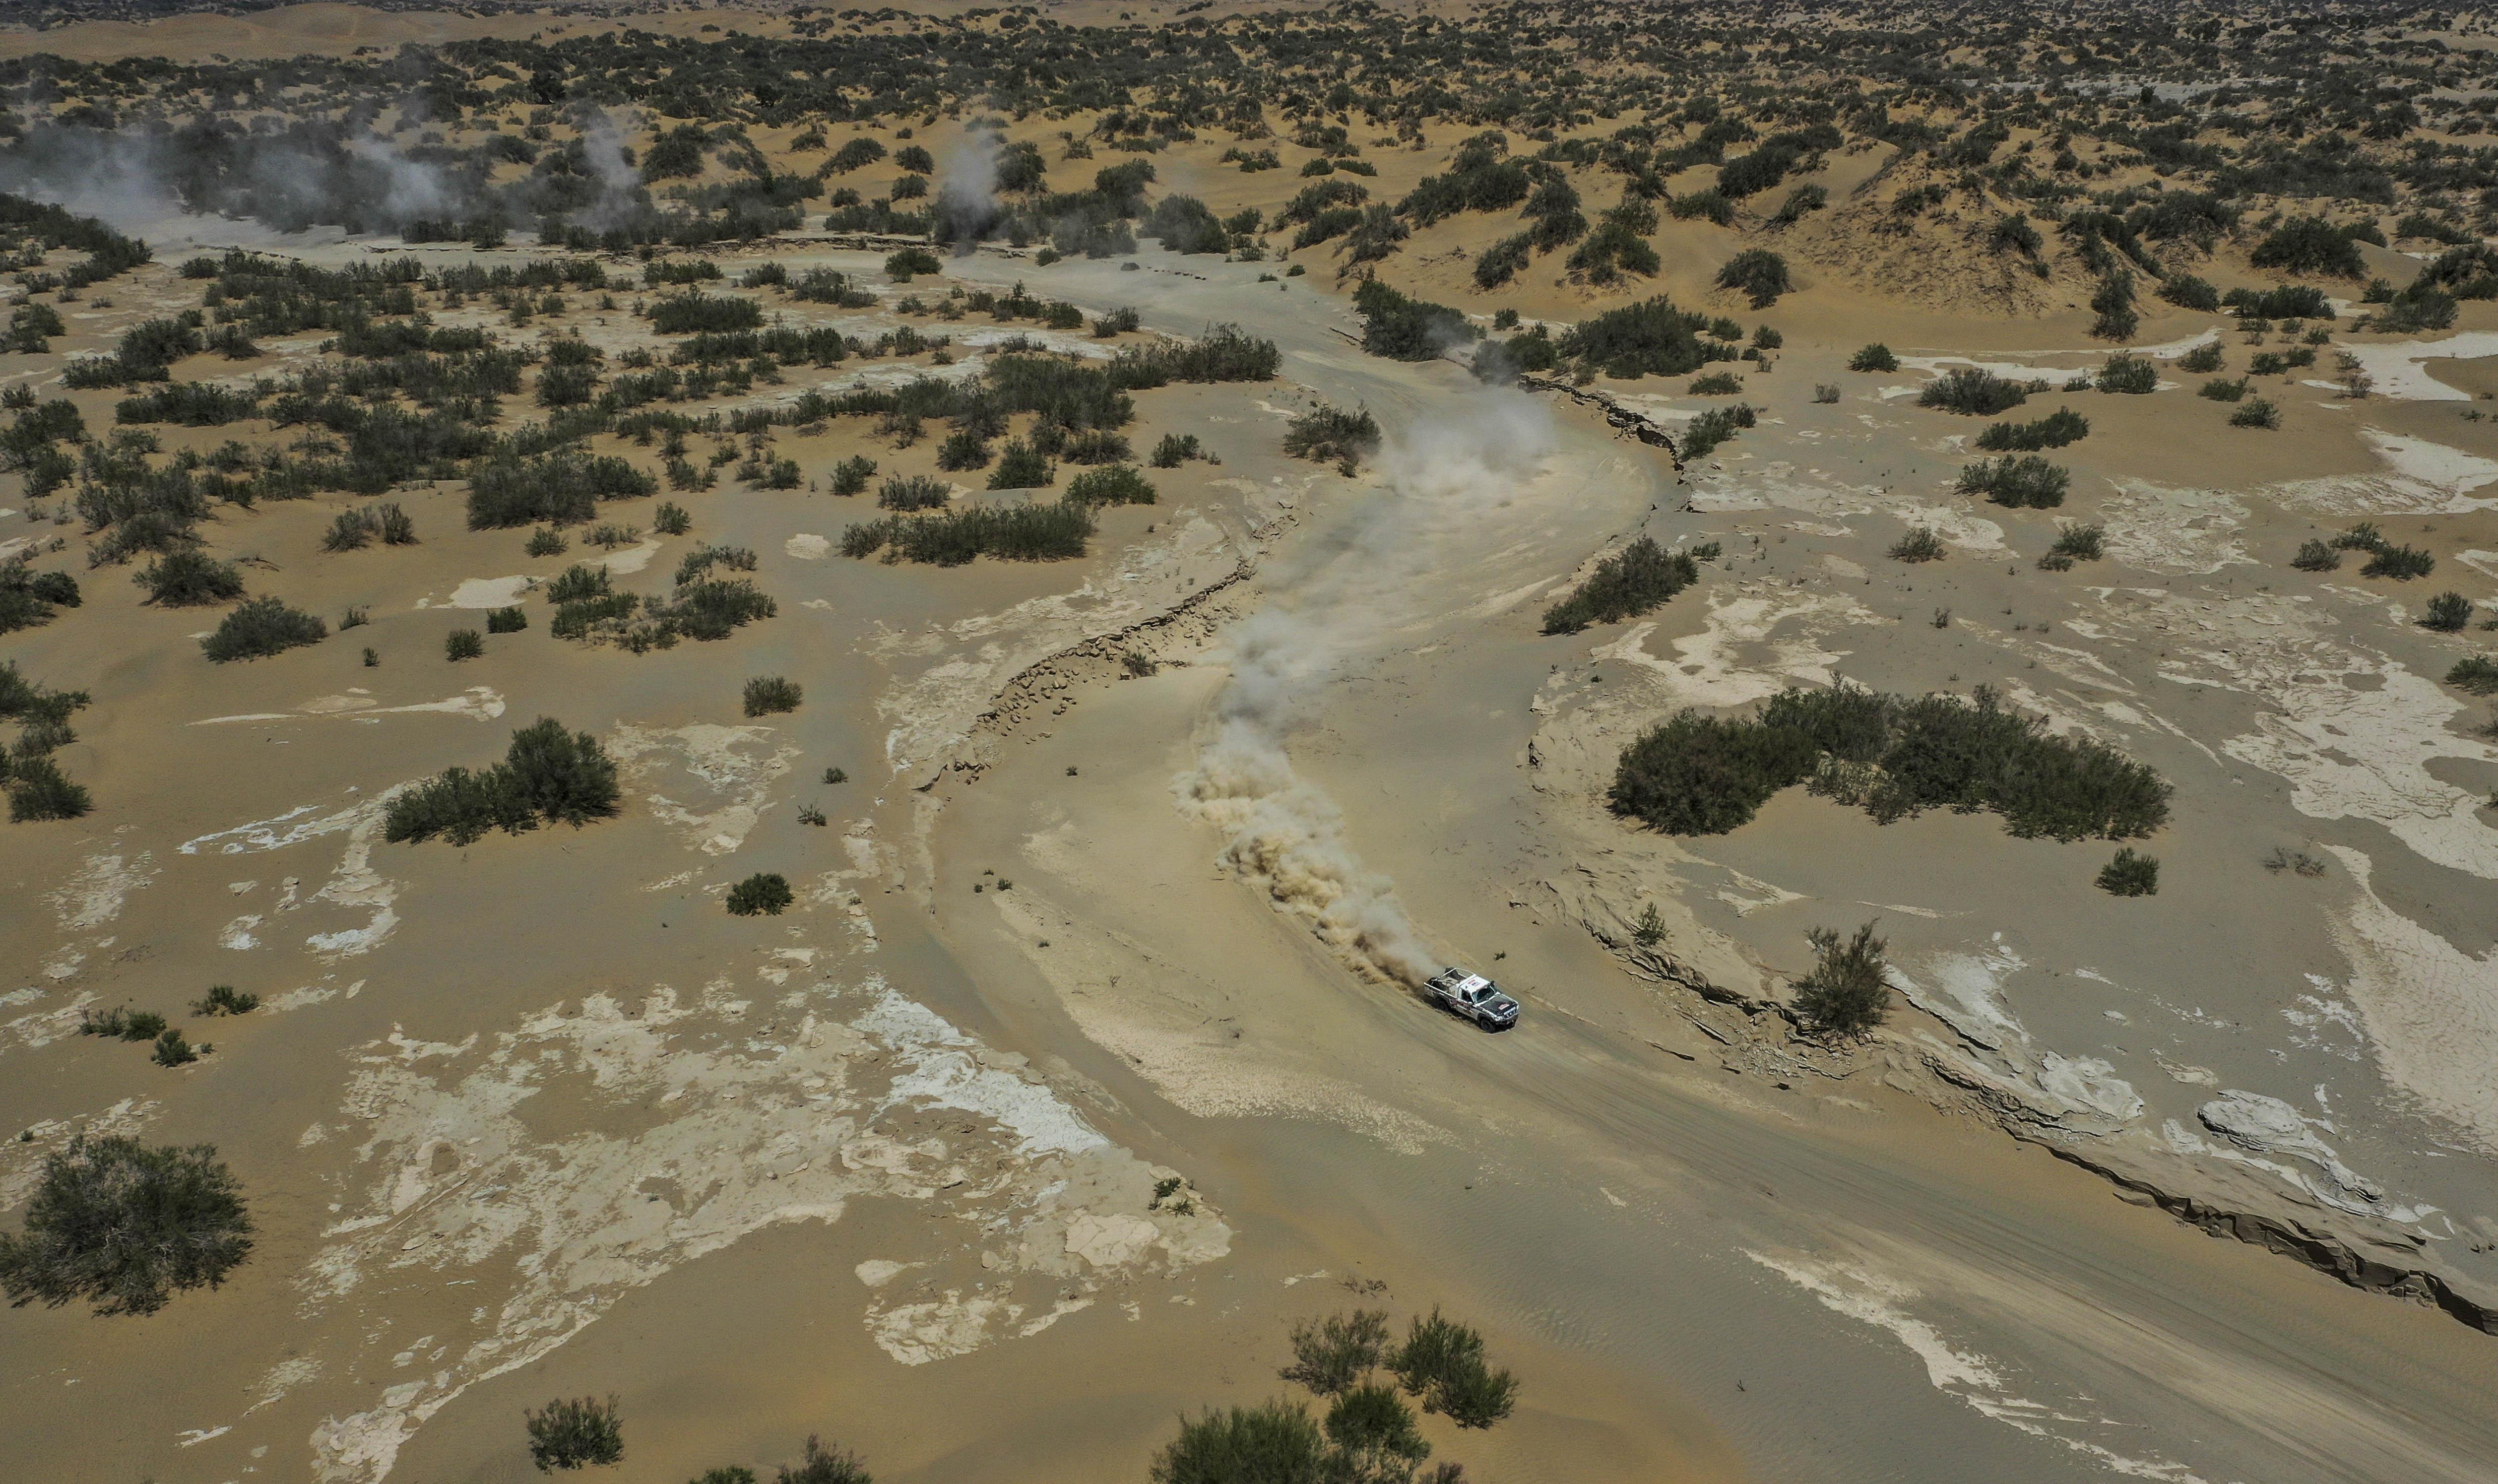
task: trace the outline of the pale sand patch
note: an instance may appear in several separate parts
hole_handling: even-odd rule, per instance
[[[785,553],[792,558],[809,561],[821,560],[830,552],[830,542],[824,535],[812,533],[800,533],[789,536],[784,543]]]

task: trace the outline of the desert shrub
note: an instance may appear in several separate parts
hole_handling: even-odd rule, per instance
[[[1611,624],[1651,611],[1699,580],[1697,563],[1688,553],[1667,553],[1650,537],[1643,536],[1617,553],[1601,559],[1592,572],[1574,594],[1551,606],[1544,615],[1543,631],[1549,634],[1575,633],[1594,624]]]
[[[1725,833],[1746,823],[1772,795],[1805,779],[1816,756],[1809,738],[1790,730],[1709,718],[1687,709],[1653,728],[1624,750],[1607,799],[1614,813],[1635,817],[1665,833],[1679,835]]]
[[[1060,451],[1061,455],[1071,463],[1087,466],[1115,463],[1131,458],[1133,450],[1125,436],[1109,429],[1090,429],[1067,436]]]
[[[1886,941],[1874,936],[1874,923],[1868,921],[1844,939],[1828,927],[1814,926],[1808,935],[1816,956],[1815,966],[1797,982],[1794,999],[1797,1010],[1825,1033],[1841,1036],[1863,1034],[1887,1017],[1890,990],[1887,981]]]
[[[524,1413],[531,1461],[541,1472],[618,1464],[625,1456],[617,1401],[612,1395],[603,1402],[589,1398],[551,1401],[545,1407]]]
[[[691,527],[690,513],[672,501],[663,501],[656,510],[653,517],[654,529],[658,534],[676,536],[688,533]]]
[[[744,714],[750,718],[794,711],[801,705],[802,690],[798,685],[783,677],[751,677],[744,685],[742,698]]]
[[[939,274],[942,270],[942,263],[936,255],[924,248],[905,248],[888,255],[884,265],[884,272],[897,282],[906,282],[915,275]]]
[[[1349,413],[1324,404],[1293,418],[1283,439],[1283,450],[1290,456],[1321,462],[1352,464],[1378,451],[1383,437],[1376,420],[1362,407]]]
[[[1974,443],[1978,449],[1991,452],[2032,451],[2065,446],[2087,436],[2091,430],[2088,419],[2066,408],[2061,408],[2044,418],[2025,423],[2003,422],[1994,423],[1982,430]]]
[[[2468,625],[2475,605],[2461,594],[2450,591],[2431,597],[2425,605],[2425,613],[2419,622],[2422,627],[2441,632],[2459,632]]]
[[[974,429],[965,428],[952,431],[941,444],[936,459],[937,467],[944,471],[961,471],[984,468],[992,458],[985,439]]]
[[[2100,889],[2119,896],[2141,896],[2157,894],[2160,864],[2157,859],[2128,847],[2120,849],[2095,880]]]
[[[165,1028],[155,1037],[151,1059],[155,1064],[169,1069],[193,1063],[199,1059],[200,1050],[192,1046],[178,1029]]]
[[[485,653],[482,635],[476,629],[453,629],[446,635],[445,648],[447,660],[454,662],[481,657]]]
[[[2330,320],[2335,317],[2329,299],[2322,289],[2307,285],[2283,285],[2264,290],[2235,289],[2224,296],[2222,303],[2245,320],[2255,321],[2294,318]]]
[[[1918,564],[1940,559],[1946,555],[1946,545],[1938,533],[1929,527],[1913,527],[1888,549],[1887,556],[1904,563]]]
[[[2235,407],[2228,419],[2229,426],[2277,430],[2280,426],[2280,415],[2277,407],[2267,400],[2259,398],[2250,398]]]
[[[526,554],[533,558],[541,558],[560,554],[567,549],[567,544],[562,536],[554,531],[541,528],[533,532],[525,548]]]
[[[1489,291],[1506,284],[1532,261],[1533,240],[1529,234],[1521,233],[1495,242],[1484,250],[1477,260],[1473,274],[1475,284],[1480,289]]]
[[[1837,403],[1841,399],[1841,388],[1835,384],[1819,383],[1814,387],[1813,400],[1816,403]]]
[[[684,294],[659,298],[650,305],[647,315],[657,333],[671,335],[734,332],[758,328],[762,324],[761,306],[754,301],[731,296],[712,296],[689,289]]]
[[[560,526],[593,519],[597,500],[646,497],[657,491],[657,480],[618,456],[590,456],[572,448],[534,457],[496,459],[471,469],[465,514],[470,530],[506,528],[542,523]]]
[[[1304,1321],[1295,1324],[1290,1338],[1296,1359],[1279,1372],[1283,1379],[1299,1383],[1320,1396],[1334,1396],[1345,1392],[1380,1363],[1389,1337],[1388,1316],[1384,1311],[1357,1309],[1348,1314],[1332,1315],[1316,1322]]]
[[[2252,375],[2278,375],[2286,372],[2288,365],[2283,355],[2275,352],[2265,351],[2258,353],[2251,358],[2248,369]]]
[[[196,606],[231,600],[241,596],[244,588],[240,572],[233,565],[215,561],[196,549],[184,547],[169,551],[134,575],[134,582],[148,593],[146,601],[163,606]]]
[[[778,915],[794,902],[794,895],[785,878],[778,873],[755,873],[735,886],[726,896],[727,912],[738,916]]]
[[[2192,274],[2176,274],[2163,280],[2157,292],[2159,298],[2183,308],[2201,311],[2217,311],[2221,306],[2221,298],[2216,288],[2206,280]]]
[[[2290,564],[2301,570],[2320,572],[2337,569],[2341,560],[2340,549],[2334,544],[2320,538],[2310,538],[2303,542]]]
[[[2104,527],[2095,523],[2069,526],[2063,529],[2049,550],[2051,554],[2065,558],[2068,562],[2101,560],[2104,554]]]
[[[1471,1327],[1444,1319],[1436,1307],[1427,1315],[1411,1319],[1406,1339],[1385,1358],[1385,1364],[1407,1393],[1423,1397],[1425,1410],[1446,1413],[1462,1428],[1487,1428],[1509,1415],[1514,1405],[1517,1383],[1507,1371],[1492,1371],[1486,1362],[1482,1338]]]
[[[1120,464],[1083,471],[1070,479],[1064,498],[1068,502],[1091,506],[1109,504],[1151,504],[1157,502],[1157,491],[1134,466]]]
[[[2156,391],[2159,377],[2156,366],[2148,359],[2121,351],[2110,356],[2098,372],[2094,382],[2102,393],[2141,395]]]
[[[292,608],[273,596],[250,599],[227,613],[215,630],[200,642],[207,658],[215,662],[270,657],[292,648],[318,642],[328,635],[327,623],[315,616]]]
[[[547,590],[548,600],[559,605],[585,599],[606,597],[611,593],[612,578],[608,567],[584,565],[575,565],[568,567],[549,584]]]
[[[1960,494],[1981,494],[1994,502],[2013,508],[2052,508],[2062,504],[2068,489],[2068,471],[2034,455],[2006,456],[1999,460],[1981,460],[1964,467],[1955,486]]]
[[[1762,248],[1751,248],[1739,253],[1722,266],[1715,279],[1716,286],[1745,294],[1753,309],[1767,308],[1792,288],[1786,263],[1777,253]]]
[[[1096,527],[1087,504],[1064,500],[1056,503],[952,509],[923,517],[896,516],[851,526],[843,535],[843,555],[860,559],[889,550],[891,560],[948,565],[962,565],[984,555],[1023,561],[1061,560],[1081,557]]]
[[[1429,1455],[1431,1445],[1421,1436],[1413,1412],[1392,1387],[1364,1383],[1338,1394],[1329,1410],[1323,1426],[1332,1449],[1349,1464],[1393,1461],[1409,1466]]]
[[[2250,383],[2245,377],[2235,379],[2216,378],[2207,381],[2198,391],[2198,396],[2210,400],[2234,403],[2246,398],[2251,389]]]
[[[594,736],[587,732],[567,733],[560,722],[543,718],[512,734],[503,762],[474,774],[459,766],[393,795],[386,809],[383,836],[391,843],[415,843],[440,836],[455,845],[467,845],[496,827],[517,834],[545,823],[579,825],[617,814],[622,799],[616,767]]]
[[[2027,387],[1981,369],[1962,368],[1952,370],[1924,387],[1919,394],[1918,405],[1969,415],[1991,416],[2021,404],[2029,395]]]
[[[79,1034],[130,1042],[152,1041],[168,1027],[167,1018],[159,1013],[132,1010],[125,1006],[117,1006],[105,1012],[81,1011]]]
[[[1166,434],[1156,444],[1149,461],[1153,467],[1165,468],[1177,468],[1189,460],[1202,458],[1204,454],[1196,435]]]
[[[18,1305],[41,1301],[54,1307],[83,1298],[101,1314],[153,1312],[176,1291],[217,1284],[250,1253],[252,1228],[237,1180],[208,1145],[150,1147],[119,1135],[89,1141],[82,1136],[47,1159],[18,1235],[0,1234],[0,1284]]]
[[[1852,356],[1849,363],[1849,370],[1864,372],[1892,372],[1898,371],[1900,364],[1894,352],[1881,342],[1874,342],[1863,347]]]
[[[2250,259],[2256,268],[2276,268],[2295,274],[2319,274],[2357,279],[2364,274],[2364,261],[2353,237],[2320,216],[2291,217],[2265,237],[2255,248]]]
[[[31,568],[32,552],[22,551],[11,558],[0,561],[0,634],[49,623],[59,607],[80,607],[83,599],[76,579],[64,571],[36,572]]]
[[[244,1015],[256,1010],[261,1002],[257,994],[240,991],[229,985],[212,985],[203,998],[192,1004],[193,1013],[208,1017]]]
[[[1743,379],[1731,372],[1715,372],[1697,377],[1688,385],[1687,392],[1694,396],[1738,395],[1744,390]]]
[[[2498,694],[2498,661],[2486,656],[2476,655],[2457,661],[2445,676],[2446,683],[2476,695]]]
[[[2224,365],[2224,353],[2219,343],[2215,341],[2196,346],[2181,357],[2178,364],[2181,371],[2192,373],[2204,374],[2220,371]]]
[[[841,497],[855,497],[866,490],[869,481],[878,471],[878,462],[864,456],[853,456],[841,462],[833,470],[831,493]]]
[[[2409,580],[2426,576],[2435,568],[2434,557],[2426,551],[2407,546],[2385,543],[2372,548],[2371,560],[2361,568],[2361,576]]]
[[[1757,411],[1746,403],[1737,403],[1731,406],[1713,408],[1698,415],[1685,425],[1678,451],[1685,462],[1697,461],[1733,436],[1737,430],[1756,426]]]
[[[522,631],[528,628],[527,612],[519,606],[509,606],[490,611],[486,621],[486,632],[491,633],[504,633]]]
[[[1362,348],[1370,354],[1405,361],[1425,361],[1436,358],[1448,348],[1473,339],[1473,331],[1461,310],[1408,297],[1375,279],[1366,279],[1358,287],[1352,303],[1363,321]]]
[[[57,821],[80,818],[92,811],[92,800],[87,789],[67,777],[49,756],[36,756],[0,758],[0,766],[5,766],[10,820],[13,823]]]
[[[1595,315],[1563,334],[1553,347],[1558,356],[1618,379],[1631,380],[1649,374],[1670,376],[1694,372],[1713,360],[1734,360],[1738,354],[1734,346],[1704,344],[1698,332],[1711,327],[1704,316],[1680,311],[1669,299],[1660,296]],[[1739,339],[1742,330],[1726,319],[1722,339]]]
[[[817,1436],[811,1435],[806,1441],[800,1462],[795,1466],[782,1465],[777,1471],[775,1484],[873,1484],[873,1479],[859,1456],[849,1450],[824,1448]]]
[[[950,498],[950,485],[930,476],[919,475],[887,477],[881,488],[878,502],[881,508],[913,512],[943,507]]]
[[[1043,454],[1024,439],[1009,439],[1002,448],[996,468],[990,473],[985,486],[991,490],[1036,489],[1048,487],[1055,481],[1055,465]]]
[[[1669,834],[1725,833],[1748,822],[1768,797],[1809,777],[1814,791],[1865,809],[1885,824],[1930,808],[1995,811],[2016,836],[2130,838],[2151,833],[2167,820],[2169,786],[2151,769],[2096,741],[2049,735],[2040,721],[2004,710],[1997,694],[1981,686],[1969,701],[1946,695],[1900,697],[1848,688],[1783,693],[1750,720],[1715,720],[1685,711],[1658,726],[1624,749],[1609,797],[1610,808]]]
[[[1299,1403],[1275,1400],[1251,1407],[1236,1406],[1183,1420],[1177,1437],[1155,1455],[1148,1474],[1154,1484],[1316,1484],[1322,1479],[1327,1452],[1319,1426]]]

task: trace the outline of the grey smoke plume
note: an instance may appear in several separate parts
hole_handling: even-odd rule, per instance
[[[1387,498],[1375,498],[1345,542],[1303,569],[1277,572],[1275,600],[1232,630],[1232,680],[1218,699],[1219,731],[1174,787],[1183,806],[1227,834],[1222,861],[1267,893],[1274,908],[1306,919],[1315,934],[1358,971],[1416,987],[1440,965],[1417,931],[1391,880],[1365,867],[1351,845],[1340,809],[1294,770],[1284,743],[1329,675],[1361,653],[1448,614],[1450,596],[1464,591],[1463,573],[1445,560],[1459,533],[1478,534],[1551,447],[1550,420],[1540,405],[1514,392],[1490,391],[1470,399],[1455,417],[1418,427],[1389,443],[1377,468]]]
[[[986,130],[971,130],[946,156],[942,167],[933,209],[932,239],[942,244],[952,243],[965,253],[994,226],[1004,212],[996,198],[1000,137]]]

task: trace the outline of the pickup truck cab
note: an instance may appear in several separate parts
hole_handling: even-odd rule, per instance
[[[1499,989],[1492,981],[1452,965],[1426,981],[1428,992],[1439,1003],[1489,1030],[1508,1029],[1516,1024],[1521,1010],[1517,1001]]]

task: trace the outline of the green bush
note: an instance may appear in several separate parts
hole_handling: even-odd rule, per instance
[[[2023,403],[2029,394],[2028,388],[1980,368],[1955,368],[1921,389],[1917,404],[1968,415],[1992,416]]]
[[[1601,559],[1587,579],[1571,596],[1553,604],[1544,615],[1543,631],[1548,634],[1574,633],[1595,624],[1612,624],[1651,611],[1699,580],[1697,563],[1689,553],[1667,553],[1650,537],[1643,536],[1617,553]]]
[[[199,1053],[177,1029],[168,1028],[159,1033],[155,1039],[152,1059],[156,1065],[168,1068],[177,1067],[197,1061]]]
[[[261,1003],[258,994],[239,991],[229,985],[212,985],[203,998],[193,1003],[193,1013],[208,1017],[244,1015],[256,1010]]]
[[[1407,1393],[1423,1397],[1425,1410],[1444,1412],[1462,1428],[1487,1428],[1509,1415],[1513,1408],[1517,1383],[1507,1371],[1492,1371],[1486,1362],[1481,1335],[1468,1326],[1444,1319],[1435,1306],[1430,1315],[1412,1318],[1406,1339],[1385,1358],[1385,1364]]]
[[[1886,1019],[1890,998],[1885,941],[1874,936],[1874,923],[1868,921],[1845,939],[1827,927],[1813,926],[1807,935],[1817,955],[1814,967],[1796,984],[1796,1009],[1826,1033],[1846,1036],[1862,1034]]]
[[[779,915],[794,902],[794,895],[785,878],[778,873],[755,873],[736,885],[727,895],[726,905],[728,913],[739,916]]]
[[[1183,1419],[1178,1436],[1156,1454],[1148,1472],[1153,1484],[1321,1484],[1327,1452],[1319,1427],[1300,1404],[1277,1400],[1255,1406],[1207,1411],[1196,1419]]]
[[[407,789],[391,797],[385,817],[384,839],[393,843],[425,841],[438,835],[456,845],[467,845],[496,826],[516,834],[544,823],[579,825],[617,814],[622,796],[615,765],[590,732],[567,733],[560,722],[545,718],[513,733],[503,762],[476,774],[456,766],[433,779]]]
[[[993,491],[1046,488],[1055,481],[1055,466],[1046,456],[1022,438],[1009,440],[1001,449],[997,465],[987,479],[987,488]]]
[[[654,530],[659,534],[671,536],[684,535],[689,532],[692,524],[689,513],[672,501],[662,501],[655,511],[653,518]]]
[[[2091,430],[2088,419],[2066,408],[2060,408],[2048,417],[2026,423],[2000,422],[1988,425],[1974,441],[1979,450],[1991,452],[2021,451],[2032,452],[2067,445],[2087,436]]]
[[[327,624],[317,617],[289,607],[273,596],[247,600],[227,613],[215,630],[201,643],[206,657],[213,662],[271,657],[292,648],[318,642],[328,635]]]
[[[560,605],[584,599],[608,597],[612,591],[612,577],[608,567],[575,564],[560,574],[547,586],[547,597],[550,602]]]
[[[2100,889],[2119,896],[2143,896],[2157,893],[2160,865],[2157,859],[2127,847],[2121,849],[2098,875],[2097,884]]]
[[[1962,494],[1981,494],[1994,502],[2013,508],[2053,508],[2062,505],[2068,487],[2068,471],[2034,455],[2006,456],[1998,461],[1981,460],[1964,467],[1955,488]]]
[[[2121,351],[2110,356],[2097,373],[2096,384],[2101,393],[2144,395],[2156,390],[2159,378],[2156,366],[2148,359]]]
[[[842,539],[843,555],[860,559],[889,550],[891,560],[945,565],[961,565],[984,555],[1024,562],[1081,558],[1096,527],[1088,507],[1078,500],[1054,503],[951,509],[928,516],[898,515],[849,527]]]
[[[1430,1444],[1422,1437],[1413,1412],[1392,1387],[1364,1383],[1338,1394],[1329,1410],[1323,1427],[1331,1446],[1349,1461],[1392,1460],[1410,1466],[1430,1454]]]
[[[524,608],[517,606],[508,606],[489,611],[486,623],[486,632],[495,634],[524,631],[528,627],[528,618]]]
[[[555,531],[541,528],[533,532],[525,548],[527,556],[540,558],[560,554],[566,550],[566,543],[562,536]]]
[[[1149,461],[1153,467],[1164,468],[1178,468],[1187,461],[1205,457],[1197,435],[1167,434],[1158,441]]]
[[[2206,381],[2198,391],[2199,397],[2225,403],[2237,403],[2246,398],[2252,388],[2248,378],[2241,377],[2236,379],[2216,378]]]
[[[2431,597],[2425,605],[2425,612],[2420,622],[2422,627],[2441,632],[2459,632],[2468,625],[2474,610],[2474,603],[2459,593],[2450,591]]]
[[[2104,554],[2104,526],[2096,523],[2065,526],[2050,549],[2051,553],[2074,561],[2100,561]]]
[[[782,1465],[777,1471],[776,1484],[873,1484],[873,1479],[859,1456],[849,1450],[826,1449],[817,1436],[811,1435],[806,1440],[801,1460],[797,1466]]]
[[[1929,527],[1913,527],[1887,550],[1890,558],[1906,563],[1918,564],[1940,559],[1947,555],[1946,545],[1938,533]]]
[[[40,1301],[55,1307],[85,1298],[99,1314],[153,1312],[176,1290],[217,1285],[250,1252],[252,1228],[237,1180],[208,1145],[150,1147],[119,1135],[89,1141],[82,1136],[48,1158],[18,1235],[0,1234],[0,1284],[17,1305]]]
[[[1295,1361],[1280,1371],[1281,1378],[1301,1384],[1320,1396],[1337,1396],[1355,1385],[1364,1374],[1379,1365],[1389,1338],[1388,1315],[1383,1311],[1357,1309],[1350,1313],[1296,1323],[1290,1335]]]
[[[589,1398],[552,1401],[544,1408],[524,1412],[531,1461],[540,1471],[616,1465],[625,1456],[616,1398],[611,1396],[603,1402]]]
[[[866,490],[869,481],[878,471],[877,462],[864,456],[853,456],[838,464],[833,470],[831,493],[843,497],[855,497]]]
[[[240,598],[245,589],[239,571],[233,565],[217,562],[193,548],[183,547],[169,551],[134,575],[134,582],[149,594],[145,601],[162,606],[199,606]]]
[[[2187,352],[2178,362],[2180,370],[2188,373],[2204,374],[2220,371],[2225,363],[2224,353],[2219,343],[2215,341],[2201,344]]]
[[[2435,559],[2426,551],[2403,545],[2385,544],[2375,548],[2370,560],[2361,569],[2361,576],[2410,580],[2426,576],[2435,568]]]
[[[2182,308],[2206,312],[2219,310],[2222,299],[2217,289],[2207,281],[2193,274],[2175,274],[2163,280],[2158,291],[2158,297]]]
[[[1353,464],[1375,453],[1382,443],[1382,433],[1375,419],[1364,407],[1349,412],[1324,405],[1292,418],[1283,440],[1283,449],[1289,456],[1326,463]]]
[[[802,687],[783,677],[752,677],[744,684],[742,699],[744,714],[751,718],[794,711],[800,706],[802,699]]]
[[[1777,253],[1762,248],[1750,248],[1737,254],[1722,266],[1715,278],[1717,287],[1745,293],[1753,309],[1768,308],[1792,288],[1786,263]]]
[[[6,770],[10,819],[13,823],[68,820],[82,817],[93,809],[89,790],[67,777],[50,758],[38,755],[0,758]]]
[[[1067,486],[1064,498],[1068,502],[1090,506],[1108,504],[1152,504],[1157,502],[1157,491],[1134,466],[1121,464],[1088,470],[1073,476]]]
[[[1745,389],[1741,377],[1731,372],[1716,372],[1696,377],[1687,387],[1688,394],[1696,396],[1738,395]]]
[[[455,629],[446,634],[445,649],[447,660],[454,662],[480,657],[485,653],[482,635],[476,629]]]
[[[2005,711],[1995,692],[1981,686],[1968,702],[1946,695],[1901,697],[1848,688],[1783,693],[1749,720],[1716,720],[1682,711],[1624,749],[1609,797],[1610,808],[1669,834],[1724,833],[1749,822],[1768,797],[1809,778],[1814,791],[1864,808],[1884,823],[1933,808],[1995,811],[2017,837],[2126,839],[2149,834],[2167,821],[2169,787],[2156,772],[2095,741],[2048,735],[2041,721]]]
[[[1682,312],[1667,298],[1661,296],[1603,312],[1581,322],[1561,336],[1554,348],[1559,356],[1617,379],[1632,380],[1647,375],[1674,376],[1694,372],[1713,359],[1733,359],[1733,349],[1705,346],[1696,332],[1705,326],[1705,317]]]
[[[2486,656],[2476,655],[2457,661],[2445,676],[2446,683],[2477,695],[2498,694],[2498,661]]]
[[[2355,279],[2364,275],[2364,261],[2353,237],[2320,216],[2290,217],[2262,240],[2251,254],[2252,265],[2259,269],[2276,268],[2296,274],[2319,274]]]
[[[2332,571],[2338,568],[2341,560],[2340,549],[2333,544],[2319,538],[2311,538],[2303,541],[2290,563],[2297,569],[2315,572]]]
[[[924,248],[902,249],[887,256],[883,271],[896,281],[907,281],[914,275],[939,274],[942,270],[942,262],[935,254]]]
[[[1898,371],[1900,363],[1888,346],[1880,342],[1874,342],[1863,347],[1851,357],[1848,369],[1860,372],[1893,372]]]
[[[1448,348],[1470,341],[1475,335],[1462,311],[1436,304],[1413,299],[1373,278],[1361,282],[1352,302],[1364,323],[1362,348],[1370,354],[1404,361],[1435,360]]]
[[[947,483],[925,475],[895,475],[887,478],[881,487],[878,501],[881,508],[901,511],[916,511],[940,508],[949,501],[951,490]]]

